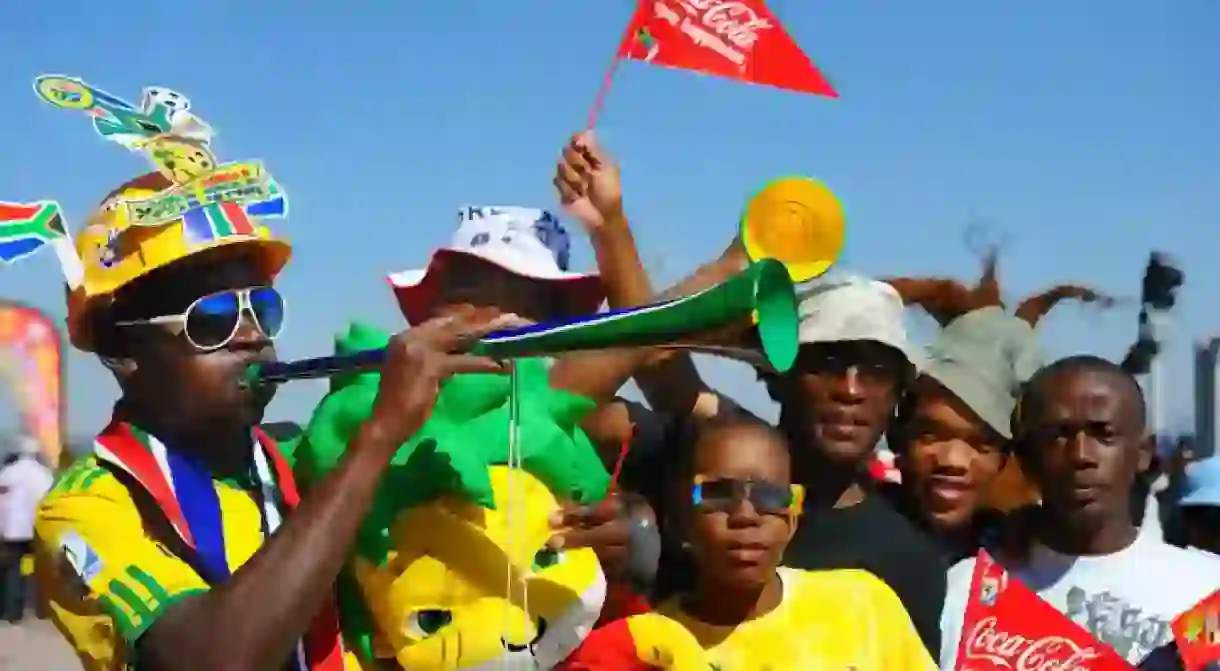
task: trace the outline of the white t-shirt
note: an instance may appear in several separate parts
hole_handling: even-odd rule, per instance
[[[1130,546],[1110,555],[1077,557],[1064,555],[1040,545],[1033,549],[1029,564],[1012,571],[1013,575],[1045,600],[1133,664],[1143,661],[1149,652],[1172,641],[1171,620],[1220,587],[1220,558],[1189,551],[1165,543],[1154,535],[1140,534]],[[954,669],[964,613],[968,600],[976,559],[969,558],[956,564],[948,573],[946,599],[941,622],[942,630],[941,669]]]
[[[0,470],[0,540],[11,541],[32,541],[36,509],[39,502],[53,486],[53,476],[50,470],[32,458],[24,457]]]

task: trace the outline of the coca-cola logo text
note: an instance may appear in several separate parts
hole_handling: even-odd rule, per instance
[[[1082,647],[1066,637],[1051,636],[1034,639],[998,629],[998,618],[990,617],[979,621],[970,633],[965,650],[966,659],[984,660],[999,668],[1010,669],[1014,671],[1088,671],[1090,666],[1086,663],[1101,656],[1094,647]]]
[[[748,4],[741,2],[718,0],[679,0],[681,4],[688,14],[699,15],[700,22],[713,33],[738,49],[750,51],[759,39],[759,33],[774,26],[771,22],[759,16]]]

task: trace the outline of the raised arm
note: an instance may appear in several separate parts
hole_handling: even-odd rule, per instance
[[[553,180],[565,209],[588,229],[611,308],[635,307],[658,300],[691,294],[725,280],[746,266],[744,254],[736,244],[715,261],[700,268],[694,275],[659,296],[654,294],[623,209],[618,167],[589,132],[576,135],[565,148]],[[608,402],[632,375],[653,409],[680,414],[716,414],[717,398],[706,389],[690,357],[680,352],[639,349],[625,349],[564,356],[552,372],[552,384]],[[628,430],[625,411],[605,406],[586,426],[596,440],[619,443]]]
[[[1074,299],[1087,303],[1096,303],[1103,307],[1108,307],[1114,304],[1114,299],[1099,293],[1091,288],[1072,284],[1062,284],[1053,287],[1041,293],[1027,298],[1020,302],[1015,312],[1016,317],[1034,326],[1061,301]]]

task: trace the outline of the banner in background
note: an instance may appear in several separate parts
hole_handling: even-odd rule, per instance
[[[63,338],[53,320],[38,310],[15,302],[0,299],[0,374],[7,380],[10,400],[16,408],[25,433],[38,440],[47,465],[54,467],[58,464],[63,447],[65,416],[62,346]]]

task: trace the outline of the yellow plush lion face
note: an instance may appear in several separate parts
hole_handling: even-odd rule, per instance
[[[396,659],[403,668],[418,671],[488,668],[552,668],[578,646],[597,620],[605,597],[606,583],[598,560],[590,549],[552,551],[545,546],[552,533],[547,519],[560,506],[544,484],[524,471],[497,466],[490,469],[496,509],[491,510],[457,499],[443,499],[406,510],[390,529],[395,547],[381,568],[359,558],[353,569],[385,649],[378,656]]]

